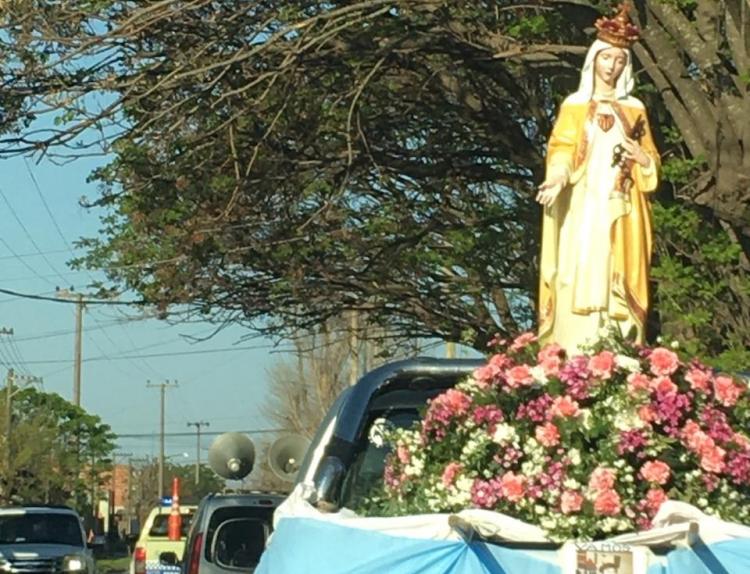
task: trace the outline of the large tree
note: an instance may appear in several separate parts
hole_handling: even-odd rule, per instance
[[[102,423],[98,416],[89,414],[53,393],[44,393],[31,388],[13,392],[11,404],[10,434],[5,434],[2,444],[2,463],[0,467],[0,495],[5,502],[46,502],[56,504],[73,504],[83,511],[90,508],[91,493],[104,483],[104,472],[111,466],[109,457],[115,448],[114,435],[108,425]],[[3,410],[0,416],[0,428],[8,429],[7,410]],[[7,405],[6,388],[0,394],[3,403]]]
[[[581,0],[509,1],[369,0],[365,2],[213,2],[209,0],[57,3],[30,0],[11,4],[7,15],[3,101],[7,125],[17,128],[3,139],[5,152],[82,155],[102,144],[116,159],[94,175],[103,188],[91,203],[106,209],[101,237],[83,242],[92,251],[87,263],[105,268],[116,283],[135,290],[163,310],[180,303],[217,321],[239,322],[269,334],[296,333],[354,308],[403,337],[432,336],[467,341],[480,349],[494,332],[506,333],[532,325],[539,215],[531,189],[542,177],[544,144],[560,95],[572,89],[596,11],[613,3]],[[747,19],[742,0],[637,0],[638,16],[646,31],[635,53],[657,90],[643,94],[672,141],[667,166],[681,206],[699,206],[701,219],[734,253],[717,273],[728,275],[719,302],[727,311],[747,296],[746,285],[729,280],[747,261],[747,134],[737,110],[747,106]],[[675,273],[657,273],[663,324],[682,315],[690,299],[669,290]],[[702,255],[681,250],[685,241],[671,240],[660,247],[660,255],[690,269]],[[57,122],[38,119],[46,108]],[[690,329],[719,329],[707,321]],[[742,321],[731,326],[732,334],[742,333]],[[723,350],[724,334],[710,350]]]

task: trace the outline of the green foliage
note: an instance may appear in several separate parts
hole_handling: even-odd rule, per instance
[[[688,352],[700,356],[713,365],[730,371],[747,370],[750,360],[750,312],[748,305],[750,294],[750,275],[743,271],[741,246],[730,237],[723,228],[698,211],[676,203],[670,204],[654,203],[654,221],[657,232],[657,258],[651,273],[656,283],[656,309],[659,314],[663,335],[682,340]]]
[[[697,174],[701,173],[706,167],[706,163],[705,158],[700,157],[694,158],[683,158],[671,157],[664,162],[662,166],[662,173],[664,180],[675,185],[684,185],[694,180]]]
[[[537,14],[532,16],[526,16],[521,18],[514,24],[508,28],[507,33],[511,36],[516,38],[529,40],[542,37],[549,32],[550,28],[547,16],[541,14]]]
[[[28,502],[46,501],[50,503],[71,504],[83,510],[91,489],[104,482],[106,472],[109,468],[109,456],[115,447],[113,434],[108,425],[103,424],[98,416],[89,414],[53,393],[44,393],[31,388],[15,391],[12,400],[12,425],[10,446],[4,441],[1,478],[2,497],[5,501]],[[8,428],[4,410],[0,419],[0,428]],[[3,390],[1,400],[4,405],[6,400]],[[7,457],[9,447],[11,458]]]

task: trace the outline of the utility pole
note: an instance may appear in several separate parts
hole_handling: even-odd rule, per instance
[[[82,334],[83,312],[84,307],[82,294],[78,294],[76,306],[75,339],[74,356],[74,378],[73,401],[76,406],[80,407],[81,403],[81,374]]]
[[[349,383],[351,386],[355,385],[359,378],[360,370],[360,358],[359,349],[360,345],[359,336],[359,311],[355,310],[351,310],[349,313],[349,336],[350,358],[350,362]]]
[[[196,454],[195,477],[195,485],[198,486],[200,479],[200,447],[201,427],[209,427],[211,423],[204,421],[198,421],[194,422],[188,422],[187,427],[196,426]]]
[[[456,357],[456,346],[455,342],[449,341],[447,341],[445,345],[446,357],[447,358],[452,359]]]
[[[160,499],[164,494],[164,473],[165,451],[165,396],[167,388],[173,388],[178,386],[177,381],[171,381],[167,380],[162,383],[154,384],[147,380],[147,388],[160,388],[160,452],[158,464],[158,498]]]
[[[81,402],[81,374],[82,352],[82,338],[84,302],[83,294],[73,292],[72,289],[57,289],[57,296],[64,299],[74,300],[76,303],[75,328],[74,359],[73,388],[73,402],[76,406],[80,406]]]
[[[12,399],[15,373],[12,368],[8,370],[6,381],[6,387],[5,391],[6,395],[5,415],[6,419],[5,440],[6,444],[5,453],[5,461],[6,495],[10,496],[10,482],[12,474],[11,470],[12,452],[11,440],[12,430]]]

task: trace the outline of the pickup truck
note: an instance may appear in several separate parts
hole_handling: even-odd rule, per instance
[[[186,537],[191,521],[196,509],[195,505],[180,505],[180,512],[182,517],[181,536],[179,540],[168,540],[168,520],[172,508],[168,506],[157,506],[150,511],[139,536],[130,564],[130,574],[163,574],[179,572],[184,550]]]
[[[384,425],[410,429],[419,420],[428,400],[455,386],[487,362],[481,359],[424,359],[393,362],[370,372],[339,396],[322,422],[301,465],[293,491],[274,513],[274,532],[254,574],[347,574],[353,572],[360,574],[492,574],[524,572],[539,574],[570,574],[589,570],[585,561],[590,555],[612,561],[605,566],[616,572],[663,574],[695,572],[750,572],[750,527],[716,519],[680,502],[672,503],[666,526],[637,533],[631,533],[586,545],[576,541],[561,543],[549,540],[538,527],[497,512],[469,507],[454,513],[438,513],[392,517],[368,516],[362,501],[377,493],[383,482],[388,446],[378,439],[378,429]],[[604,572],[604,564],[598,564],[594,572]]]

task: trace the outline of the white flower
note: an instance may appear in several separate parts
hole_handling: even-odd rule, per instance
[[[568,454],[569,457],[571,461],[571,465],[576,466],[580,465],[582,462],[582,457],[579,450],[577,449],[571,449]]]
[[[623,355],[619,354],[615,356],[615,363],[617,367],[628,371],[632,373],[640,372],[640,362],[636,359]]]
[[[542,366],[536,365],[530,369],[530,372],[535,381],[536,381],[542,385],[546,385],[548,381],[546,374]]]
[[[645,424],[637,414],[631,410],[620,410],[615,416],[613,424],[616,429],[620,431],[626,431],[641,428],[645,426]]]
[[[492,440],[499,445],[503,445],[513,441],[517,438],[516,432],[514,428],[510,425],[505,423],[501,423],[496,426],[496,429],[493,435]]]
[[[575,479],[569,477],[565,479],[563,483],[564,487],[570,490],[576,490],[580,487],[580,483]]]
[[[413,457],[410,462],[410,463],[404,466],[404,473],[408,476],[413,477],[417,477],[421,475],[424,469],[424,459],[417,457]]]
[[[679,341],[675,341],[677,340],[670,342],[670,347],[673,349],[678,349],[680,345],[679,346]]]
[[[592,415],[590,409],[583,408],[585,409],[580,409],[579,414],[579,419],[584,429],[591,430],[592,426]]]

